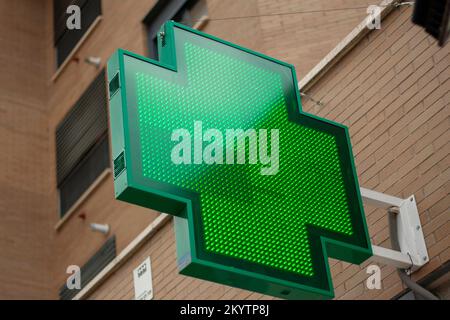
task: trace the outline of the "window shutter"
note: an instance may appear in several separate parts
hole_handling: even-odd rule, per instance
[[[79,99],[71,110],[57,128],[56,135],[57,167],[57,180],[59,186],[82,158],[107,130],[107,109],[105,75],[104,71],[102,71]]]
[[[62,217],[70,209],[83,194],[102,173],[106,169],[110,167],[109,146],[107,133],[105,134],[99,143],[94,146],[90,151],[69,175],[59,187],[60,203],[60,212]]]
[[[113,260],[116,256],[116,238],[117,237],[113,236],[108,239],[102,247],[89,259],[87,263],[80,268],[81,272],[81,289],[68,289],[66,283],[60,288],[59,295],[61,300],[70,300],[88,284],[91,280]]]
[[[60,206],[62,215],[72,206],[81,195],[98,176],[101,172],[109,166],[109,147],[107,133],[108,125],[105,74],[103,70],[83,94],[57,128],[56,135],[57,179],[57,184],[60,191]]]

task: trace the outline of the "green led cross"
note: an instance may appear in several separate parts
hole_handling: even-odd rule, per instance
[[[292,66],[169,21],[163,27],[159,41],[160,63],[120,50],[108,62],[110,97],[112,149],[115,167],[115,192],[118,199],[175,215],[178,264],[180,273],[283,298],[330,298],[333,292],[327,260],[328,256],[359,264],[370,256],[371,252],[347,128],[343,126],[302,112],[296,82],[295,71]],[[267,156],[276,152],[273,142],[278,142],[277,169],[270,174],[262,174],[267,162],[258,161],[250,163],[251,146],[250,139],[244,140],[245,162],[240,164],[235,157],[230,165],[226,160],[227,152],[237,156],[239,144],[215,150],[214,155],[224,159],[211,164],[202,160],[206,147],[216,139],[204,140],[208,128],[225,135],[230,129],[255,130],[260,148],[263,137],[260,130],[267,130]],[[174,132],[180,129],[192,133],[192,148],[179,154],[189,161],[174,164],[172,156],[175,145]],[[269,133],[279,132],[279,141]]]

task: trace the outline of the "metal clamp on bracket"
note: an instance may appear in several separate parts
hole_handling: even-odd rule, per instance
[[[372,261],[393,266],[402,269],[408,269],[412,272],[416,271],[428,262],[429,258],[417,208],[416,202],[413,195],[405,199],[399,198],[364,188],[360,188],[364,203],[388,210],[390,208],[397,207],[399,211],[397,215],[397,231],[399,239],[400,251],[393,250],[388,248],[372,245],[373,253]]]

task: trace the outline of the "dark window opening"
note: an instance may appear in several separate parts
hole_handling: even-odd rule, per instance
[[[153,59],[158,59],[157,40],[157,36],[161,26],[168,20],[172,20],[191,27],[203,16],[207,14],[207,9],[205,0],[159,0],[143,21],[147,27],[149,57]]]
[[[90,27],[101,13],[101,0],[54,0],[53,3],[54,27],[54,45],[56,52],[56,64],[58,68],[67,58]],[[80,19],[81,21],[81,29],[69,30],[66,25],[67,20],[69,16],[66,11],[69,5],[76,5],[80,7],[81,15]]]
[[[103,70],[86,90],[56,129],[57,184],[59,191],[61,217],[65,215],[68,211],[99,176],[104,170],[110,167],[109,144],[107,131],[108,127],[105,73]]]

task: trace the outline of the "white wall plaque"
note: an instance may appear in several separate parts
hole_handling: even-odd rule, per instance
[[[145,261],[138,266],[133,272],[134,283],[135,295],[135,300],[151,300],[153,297],[152,274],[151,269],[151,262],[149,256]]]

